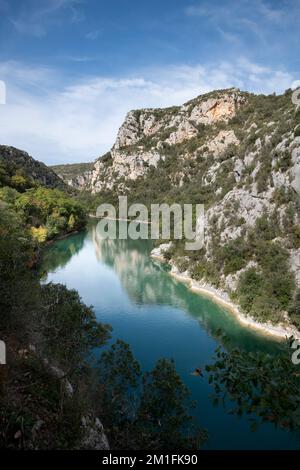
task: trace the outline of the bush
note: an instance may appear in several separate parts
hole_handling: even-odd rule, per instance
[[[245,312],[250,313],[252,309],[254,301],[262,292],[263,288],[263,278],[261,273],[257,272],[255,268],[250,268],[242,273],[239,279],[237,290],[240,305]]]
[[[299,329],[300,329],[300,289],[298,289],[295,294],[293,299],[290,303],[288,310],[289,316],[293,324]]]

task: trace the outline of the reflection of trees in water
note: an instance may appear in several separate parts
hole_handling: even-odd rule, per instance
[[[46,276],[48,272],[53,272],[59,268],[60,269],[64,267],[72,257],[82,249],[84,242],[86,232],[82,232],[76,235],[72,235],[64,239],[56,241],[55,243],[51,245],[44,251],[42,259],[40,275],[42,277]]]
[[[264,338],[255,338],[253,332],[241,327],[232,321],[232,317],[216,304],[210,300],[188,290],[184,284],[177,281],[167,274],[161,264],[153,262],[149,255],[153,242],[145,240],[136,240],[104,239],[98,225],[92,222],[88,232],[83,232],[55,242],[45,250],[40,270],[41,277],[47,273],[63,268],[73,256],[83,248],[85,238],[88,237],[93,243],[97,259],[114,269],[129,297],[135,304],[149,304],[168,305],[185,311],[199,322],[200,327],[205,329],[211,337],[215,339],[227,349],[234,347],[241,347],[246,350],[259,350],[271,352],[275,350],[273,341],[268,341]],[[225,334],[220,339],[220,331]]]
[[[234,348],[241,348],[246,351],[259,351],[271,354],[280,352],[281,348],[281,343],[271,338],[273,337],[266,337],[252,330],[242,326],[235,322],[238,321],[230,318],[231,313],[228,313],[218,305],[207,299],[201,297],[201,307],[196,309],[190,309],[190,313],[198,320],[200,327],[205,329],[207,333],[219,343],[224,349],[229,351]]]

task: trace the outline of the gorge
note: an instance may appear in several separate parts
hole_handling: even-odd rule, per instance
[[[291,361],[292,351],[284,336],[297,336],[300,324],[300,232],[299,223],[300,115],[292,103],[290,89],[282,95],[256,95],[233,88],[202,95],[180,106],[163,109],[145,109],[129,112],[111,150],[94,162],[48,168],[23,151],[7,146],[0,146],[0,230],[3,235],[0,241],[3,339],[8,343],[9,371],[3,401],[3,421],[8,426],[1,445],[14,447],[59,448],[124,448],[147,445],[180,445],[219,449],[298,448],[299,375]],[[201,250],[185,250],[185,239],[124,240],[107,237],[99,228],[96,215],[99,204],[117,204],[119,196],[126,196],[129,203],[143,203],[148,210],[154,204],[204,204],[205,240]],[[120,393],[118,381],[128,369],[133,383],[143,381],[143,400],[138,393],[128,397],[131,387],[122,389],[122,401],[116,400]],[[186,385],[197,405],[192,414],[200,431],[187,440],[189,418],[183,405],[187,399]],[[173,404],[184,421],[173,430]],[[164,427],[156,414],[161,402],[165,406]],[[27,425],[26,431],[20,430],[18,408]],[[152,417],[141,407],[145,401],[151,409]],[[172,382],[166,398],[165,387],[168,380]],[[202,294],[209,294],[221,303],[214,302]],[[118,227],[127,226],[127,221],[118,221]],[[96,394],[95,386],[106,393]],[[99,360],[101,372],[93,364]],[[28,403],[27,386],[32,395]],[[38,399],[44,389],[44,400]]]

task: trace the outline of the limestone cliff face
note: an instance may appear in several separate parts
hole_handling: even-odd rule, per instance
[[[114,185],[127,180],[134,180],[145,175],[150,167],[157,167],[159,161],[165,158],[165,148],[185,142],[202,134],[205,126],[209,126],[219,122],[226,122],[235,116],[236,112],[246,101],[245,97],[236,89],[230,89],[201,96],[181,106],[162,109],[146,109],[130,111],[127,115],[123,124],[118,132],[115,143],[110,153],[110,158],[99,158],[96,162],[92,171],[87,172],[68,183],[81,189],[87,189],[95,193],[104,190],[111,189]],[[210,144],[218,151],[237,140],[233,133],[222,133]]]

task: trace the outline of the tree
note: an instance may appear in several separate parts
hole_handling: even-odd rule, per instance
[[[115,426],[120,426],[135,419],[136,409],[137,391],[141,377],[141,371],[139,363],[136,361],[128,344],[118,339],[108,351],[103,352],[99,364],[99,379],[102,386],[101,399],[106,419]]]
[[[180,449],[198,449],[206,438],[206,432],[195,425],[192,417],[189,413],[192,406],[189,400],[189,392],[177,373],[173,362],[165,359],[159,360],[152,371],[142,374],[140,367],[127,344],[119,340],[109,350],[104,352],[99,361],[99,389],[96,395],[99,405],[99,413],[103,419],[112,447],[120,449],[147,449],[151,450]]]
[[[175,368],[174,362],[166,359],[160,359],[152,371],[143,375],[143,388],[140,407],[138,413],[138,421],[137,425],[140,431],[142,448],[157,450],[171,449],[199,449],[201,445],[206,439],[206,433],[195,425],[190,414],[191,403],[189,403],[189,391],[182,381]]]
[[[300,289],[297,289],[294,298],[291,302],[289,306],[288,311],[290,318],[293,324],[298,328],[300,327]]]
[[[17,331],[21,335],[25,336],[31,324],[31,318],[28,313],[37,309],[39,285],[33,274],[28,268],[35,259],[35,249],[34,244],[27,230],[23,226],[19,217],[5,205],[0,205],[0,313],[0,323],[2,331]],[[28,323],[28,328],[24,329],[24,325]]]
[[[69,290],[63,285],[50,283],[41,286],[41,297],[42,309],[39,320],[40,325],[39,329],[43,337],[43,348],[45,353],[50,355],[65,371],[66,375],[70,375],[84,363],[91,349],[103,346],[110,336],[110,326],[97,322],[94,312],[91,307],[87,307],[81,300],[77,291],[73,290]]]
[[[248,415],[253,432],[260,422],[270,422],[276,425],[293,430],[300,428],[300,376],[299,367],[295,366],[291,360],[292,352],[290,345],[292,340],[291,338],[279,355],[271,356],[263,352],[249,352],[238,349],[227,352],[218,347],[212,364],[205,366],[209,376],[209,381],[214,389],[213,399],[215,403],[229,408],[231,414]]]

